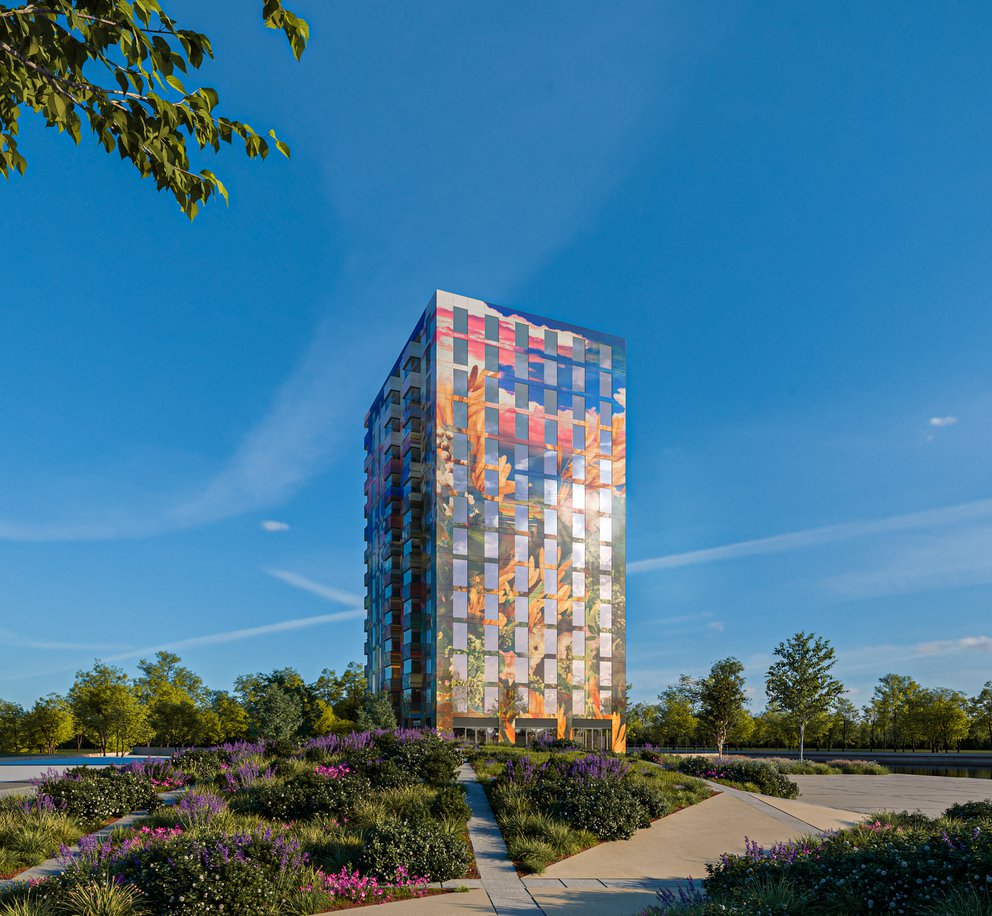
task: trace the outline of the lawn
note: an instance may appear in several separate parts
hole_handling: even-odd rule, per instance
[[[469,760],[485,789],[507,845],[508,853],[522,873],[541,873],[546,867],[603,841],[630,839],[638,829],[649,827],[652,821],[699,802],[713,794],[700,779],[665,771],[642,761],[631,761],[609,754],[596,755],[570,749],[540,750],[487,747],[473,751]]]

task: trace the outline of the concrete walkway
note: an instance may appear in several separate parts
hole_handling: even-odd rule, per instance
[[[864,814],[885,810],[896,811],[919,811],[930,816],[940,815],[953,803],[992,798],[992,780],[962,777],[922,776],[903,774],[892,774],[884,776],[839,775],[790,777],[800,788],[799,801],[828,808],[844,808]]]
[[[541,916],[541,910],[519,877],[510,859],[501,833],[482,786],[477,780],[474,770],[466,764],[459,770],[457,778],[466,791],[471,817],[468,823],[468,830],[483,888],[488,897],[493,910],[498,916]]]

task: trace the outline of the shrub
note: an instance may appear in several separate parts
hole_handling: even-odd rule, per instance
[[[651,821],[666,815],[671,811],[672,806],[663,789],[644,779],[631,779],[628,785],[629,789],[645,810],[647,820],[640,825],[648,828]]]
[[[874,913],[941,913],[949,888],[964,892],[968,886],[982,894],[988,894],[987,876],[992,874],[992,835],[969,824],[946,826],[946,822],[906,818],[899,814],[819,839],[808,838],[768,849],[749,842],[745,854],[724,856],[720,863],[710,866],[705,888],[714,902],[727,908],[720,912],[756,912],[748,909],[733,909],[746,904],[755,884],[787,883],[795,894],[810,897],[803,913],[856,915]]]
[[[292,778],[284,783],[260,781],[237,793],[231,803],[232,809],[239,812],[256,814],[281,821],[304,820],[319,815],[342,817],[349,815],[360,796],[370,791],[369,782],[358,774],[351,774],[344,778],[327,778],[314,773],[306,773]]]
[[[676,757],[676,766],[679,771],[693,776],[724,781],[734,784],[752,783],[761,794],[790,799],[798,797],[798,786],[778,771],[774,764],[765,761],[753,760],[746,758],[726,758],[722,761],[699,756]]]
[[[38,796],[50,799],[54,805],[69,814],[91,822],[100,822],[139,810],[154,810],[161,805],[149,776],[126,769],[111,767],[101,769],[89,767],[78,767],[66,771],[65,776],[48,775],[39,782]]]
[[[410,876],[428,878],[432,881],[442,881],[463,877],[470,862],[469,851],[463,838],[428,823],[414,824],[387,822],[366,830],[359,869],[363,874],[386,880],[392,879],[399,868],[405,868]]]
[[[432,816],[439,820],[445,820],[452,819],[467,822],[471,816],[471,811],[466,798],[465,791],[458,786],[448,786],[438,788],[430,807]]]
[[[646,810],[630,786],[615,780],[597,780],[575,785],[567,794],[559,798],[553,809],[553,814],[575,828],[589,830],[603,840],[629,839],[648,818]]]
[[[217,751],[205,750],[187,750],[178,753],[172,757],[172,765],[196,782],[206,781],[218,775],[224,762]]]
[[[970,801],[951,805],[944,813],[945,817],[957,820],[992,820],[992,799],[987,799],[983,801]]]

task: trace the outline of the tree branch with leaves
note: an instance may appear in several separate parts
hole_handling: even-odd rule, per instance
[[[189,89],[183,81],[214,55],[211,43],[205,34],[179,27],[156,0],[48,0],[11,6],[0,4],[0,174],[23,173],[28,163],[17,145],[18,121],[22,108],[41,114],[47,125],[67,134],[79,145],[84,119],[104,149],[131,163],[142,178],[152,177],[158,189],[170,192],[186,215],[193,220],[201,205],[218,194],[227,200],[227,189],[213,171],[191,165],[190,149],[219,151],[222,144],[242,143],[248,158],[267,157],[271,145],[288,158],[290,150],[270,129],[267,140],[246,122],[218,114],[219,95],[215,89],[205,86]],[[309,24],[284,7],[283,0],[263,0],[263,24],[284,33],[297,60],[309,41]]]

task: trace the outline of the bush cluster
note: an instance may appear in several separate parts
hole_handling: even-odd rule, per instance
[[[992,812],[992,800],[952,806],[941,819],[933,819],[917,814],[880,815],[857,827],[817,839],[808,839],[766,848],[749,842],[744,854],[724,856],[719,863],[708,866],[705,897],[697,893],[685,896],[681,902],[670,897],[650,913],[692,916],[715,914],[803,914],[823,916],[912,913],[924,916],[990,913],[992,904],[992,832],[974,823]]]
[[[469,852],[462,837],[430,823],[386,822],[369,828],[365,833],[363,850],[359,864],[360,873],[388,880],[402,867],[410,874],[437,882],[463,877],[470,862]]]
[[[280,821],[306,820],[323,815],[338,818],[346,817],[352,812],[357,801],[372,790],[368,781],[362,774],[351,774],[347,778],[331,779],[312,773],[304,773],[293,777],[284,782],[272,781],[258,781],[236,794],[231,803],[232,810],[241,813],[253,814]]]
[[[723,781],[771,796],[789,799],[798,798],[799,791],[798,786],[779,771],[775,765],[767,761],[730,757],[721,760],[699,756],[680,756],[665,758],[665,765],[691,776]]]
[[[54,805],[68,814],[89,822],[100,822],[140,810],[154,811],[160,804],[156,789],[149,776],[127,768],[108,767],[104,768],[78,767],[67,770],[64,776],[47,776],[39,783],[38,794],[51,800]]]

